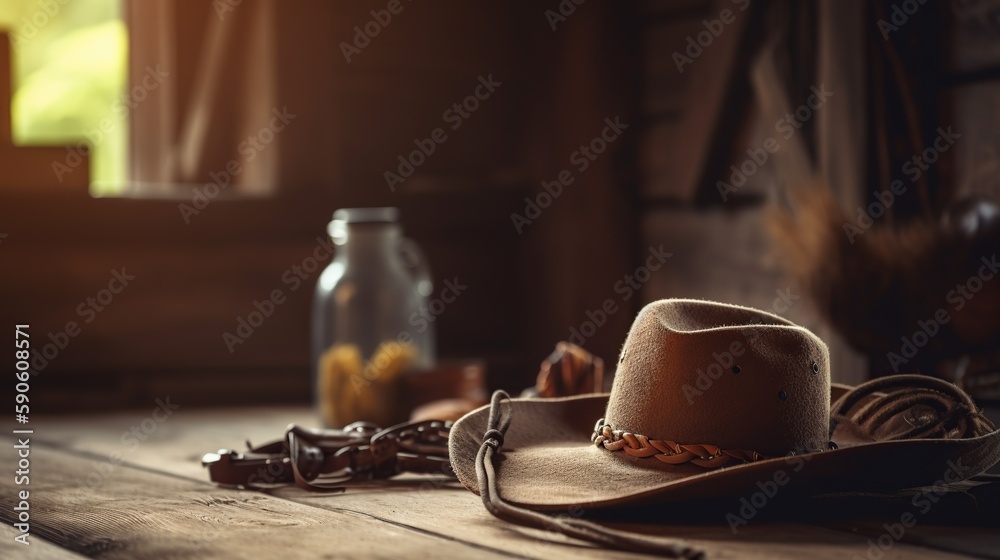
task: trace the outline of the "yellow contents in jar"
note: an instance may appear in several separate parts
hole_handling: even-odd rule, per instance
[[[372,422],[384,428],[406,419],[406,411],[400,410],[399,377],[413,362],[416,357],[416,349],[412,344],[395,341],[381,343],[368,363],[362,363],[362,355],[357,346],[349,344],[334,345],[321,355],[318,367],[320,412],[326,425],[332,427],[341,427],[352,422],[363,421]]]

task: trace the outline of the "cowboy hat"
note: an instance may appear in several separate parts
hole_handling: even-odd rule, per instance
[[[623,347],[611,393],[548,399],[511,399],[495,394],[493,402],[462,417],[450,431],[449,452],[456,477],[469,489],[483,496],[488,509],[511,507],[519,515],[576,508],[597,509],[636,504],[746,495],[765,489],[807,495],[846,491],[890,491],[967,479],[1000,462],[1000,432],[980,414],[969,397],[950,384],[923,376],[905,375],[877,379],[855,388],[831,384],[828,347],[810,331],[772,313],[710,301],[671,299],[652,302],[638,314]]]

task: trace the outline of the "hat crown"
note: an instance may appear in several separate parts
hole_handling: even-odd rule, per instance
[[[683,444],[708,444],[730,449],[755,451],[770,457],[825,448],[829,430],[830,388],[829,358],[827,346],[811,332],[781,317],[755,309],[700,300],[667,299],[650,303],[638,314],[625,341],[604,421],[615,429]]]

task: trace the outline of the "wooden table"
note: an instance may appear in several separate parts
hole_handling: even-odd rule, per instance
[[[220,488],[210,484],[199,460],[203,453],[221,448],[241,448],[245,438],[256,443],[275,438],[290,421],[315,426],[315,418],[307,408],[200,410],[180,408],[156,423],[149,410],[96,416],[32,419],[30,482],[30,547],[15,543],[13,495],[21,489],[7,473],[0,480],[4,496],[0,508],[0,557],[56,559],[89,557],[102,558],[352,558],[636,558],[641,556],[598,549],[549,533],[513,526],[491,517],[474,494],[448,479],[417,476],[333,494],[314,494],[291,488],[265,493]],[[1000,557],[1000,528],[987,526],[945,527],[920,522],[878,557],[870,542],[884,533],[885,518],[864,520],[866,511],[858,511],[854,520],[753,520],[734,535],[721,512],[707,521],[617,526],[684,538],[708,551],[709,558],[869,558],[873,559]],[[0,463],[6,469],[16,465],[15,447],[7,442],[0,449]]]

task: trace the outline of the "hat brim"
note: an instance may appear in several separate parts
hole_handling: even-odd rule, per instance
[[[962,479],[981,473],[1000,461],[1000,430],[972,439],[922,439],[868,443],[838,441],[839,449],[759,461],[711,470],[693,465],[670,465],[652,458],[637,458],[595,446],[590,440],[595,421],[604,415],[610,395],[602,394],[548,399],[512,399],[503,404],[512,416],[503,446],[495,461],[498,489],[503,500],[534,510],[565,510],[569,508],[607,508],[628,504],[643,504],[748,495],[762,489],[793,488],[797,495],[868,491],[886,492],[947,482],[956,475]],[[464,415],[452,428],[449,443],[451,462],[459,481],[478,494],[475,459],[487,428],[489,405]],[[843,391],[834,389],[834,398]]]

